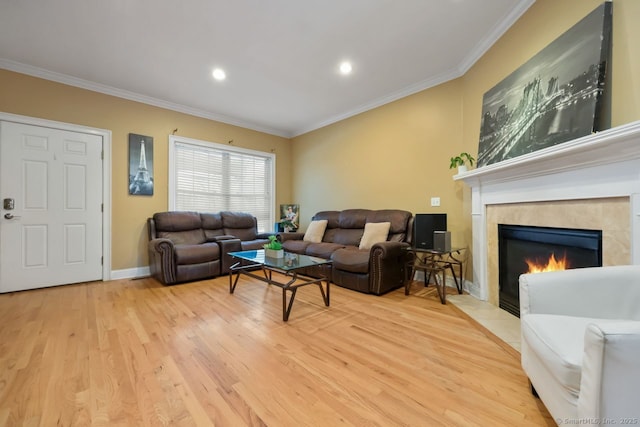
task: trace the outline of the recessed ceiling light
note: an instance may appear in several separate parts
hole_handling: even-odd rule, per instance
[[[226,78],[226,74],[223,69],[217,68],[213,70],[212,74],[215,79],[220,81],[225,79]]]
[[[346,75],[350,74],[352,71],[352,66],[350,62],[346,61],[344,62],[342,62],[339,67],[340,71],[341,74]]]

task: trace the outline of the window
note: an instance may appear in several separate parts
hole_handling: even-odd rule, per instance
[[[169,208],[173,210],[205,212],[232,211],[252,213],[257,219],[259,232],[272,230],[274,222],[274,173],[275,155],[267,153],[208,142],[170,136],[169,141]]]

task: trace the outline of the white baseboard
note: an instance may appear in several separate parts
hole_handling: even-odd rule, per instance
[[[479,300],[482,300],[480,286],[472,282],[468,281],[465,280],[465,283],[464,288],[468,293],[474,297]]]
[[[139,267],[127,269],[117,270],[111,270],[111,279],[114,280],[121,279],[134,278],[145,277],[150,275],[150,268],[147,266],[143,267]]]

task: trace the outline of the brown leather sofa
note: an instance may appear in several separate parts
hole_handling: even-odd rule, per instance
[[[223,211],[218,213],[174,212],[157,213],[147,220],[149,239],[148,247],[151,276],[166,285],[214,277],[228,273],[233,260],[227,254],[233,251],[260,249],[268,240],[268,236],[274,233],[257,233],[257,218],[247,213]]]
[[[403,286],[405,278],[405,267],[410,256],[406,249],[411,246],[413,227],[413,216],[410,212],[401,210],[382,210],[351,209],[340,211],[322,211],[314,215],[312,220],[327,220],[327,226],[320,243],[311,243],[303,240],[305,233],[282,233],[278,235],[286,251],[320,257],[332,260],[332,281],[337,285],[357,291],[379,295]],[[370,249],[359,249],[365,226],[369,222],[391,222],[387,241],[374,244]],[[316,277],[320,272],[310,268],[305,273]]]

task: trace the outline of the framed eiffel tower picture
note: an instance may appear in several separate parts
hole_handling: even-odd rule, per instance
[[[129,195],[153,195],[154,188],[153,167],[153,137],[129,133]]]

